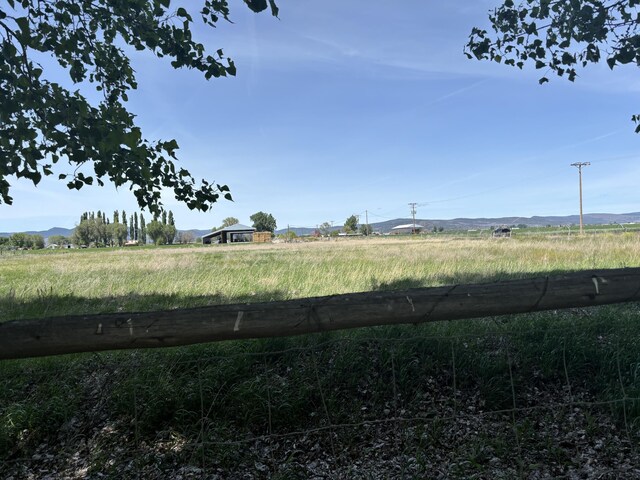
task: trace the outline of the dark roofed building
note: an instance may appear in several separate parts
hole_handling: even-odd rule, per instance
[[[253,242],[253,234],[256,230],[255,228],[244,225],[238,223],[238,224],[233,225],[222,228],[202,236],[202,243],[205,244],[231,243],[246,242]]]
[[[498,227],[500,228],[496,228],[493,232],[493,237],[507,237],[507,238],[511,237],[511,229],[507,227]]]

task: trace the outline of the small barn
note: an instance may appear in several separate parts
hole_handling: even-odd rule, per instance
[[[497,238],[503,237],[510,238],[511,236],[511,229],[506,227],[499,227],[501,228],[496,228],[493,232],[493,237],[499,237]]]
[[[255,228],[244,225],[238,223],[233,225],[222,228],[202,236],[202,244],[234,243],[253,242],[253,235],[256,230]]]
[[[426,228],[425,226],[418,224],[402,224],[404,225],[399,225],[392,228],[390,232],[392,235],[407,234],[417,233],[422,233]]]

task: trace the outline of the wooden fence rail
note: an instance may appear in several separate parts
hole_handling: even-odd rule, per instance
[[[264,303],[227,305],[154,312],[104,314],[9,321],[0,324],[0,360],[103,350],[163,347],[227,340],[286,336],[378,325],[401,324],[502,315],[565,308],[591,306],[640,300],[640,268],[585,271],[527,279],[489,283],[414,289],[399,291],[358,293]]]

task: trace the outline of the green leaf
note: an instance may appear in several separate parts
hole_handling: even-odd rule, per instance
[[[267,7],[267,0],[244,0],[248,7],[253,11],[257,13],[264,11]]]
[[[615,57],[615,58],[618,62],[622,64],[626,64],[631,62],[635,60],[636,52],[629,47],[620,51]]]
[[[537,35],[538,33],[537,27],[534,21],[533,23],[528,24],[526,28],[525,29],[525,33],[532,35]]]
[[[30,35],[29,21],[27,17],[20,17],[15,19],[16,24],[17,24],[21,31],[21,33],[24,38],[28,38]]]
[[[271,12],[273,16],[278,17],[279,12],[279,8],[277,6],[275,2],[275,0],[269,0],[270,8],[271,8]]]
[[[562,63],[566,65],[570,65],[575,63],[575,57],[571,54],[567,52],[564,52],[561,59]]]
[[[181,7],[177,9],[177,16],[184,18],[191,22],[193,21],[192,18],[185,8]]]

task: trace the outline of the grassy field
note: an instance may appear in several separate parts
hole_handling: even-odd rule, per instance
[[[586,237],[556,238],[545,237],[512,239],[382,238],[283,244],[219,246],[184,248],[71,250],[0,256],[0,320],[69,314],[162,309],[228,303],[277,300],[362,291],[466,283],[523,277],[548,273],[596,268],[614,268],[640,265],[640,243],[637,234]]]
[[[338,478],[421,478],[437,469],[446,477],[512,478],[540,474],[537,478],[576,474],[633,477],[640,412],[640,370],[638,304],[413,326],[376,328],[296,338],[234,342],[155,351],[121,352],[0,363],[0,473],[22,476],[49,469],[62,477],[81,478],[102,473],[111,478],[136,478],[134,472],[144,472],[144,478],[216,474],[221,478],[307,478],[316,475]],[[510,239],[379,238],[284,244],[39,252],[0,256],[0,321],[68,314],[147,310],[296,298],[339,293],[488,281],[586,269],[640,266],[640,238],[634,233],[577,237],[530,236]],[[591,458],[587,472],[581,455]]]

